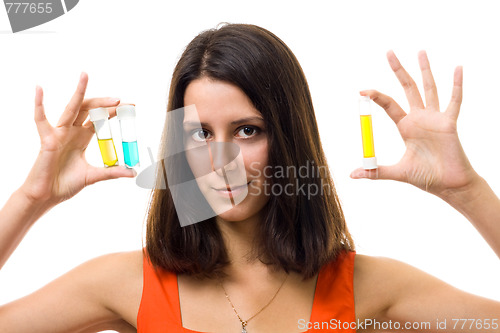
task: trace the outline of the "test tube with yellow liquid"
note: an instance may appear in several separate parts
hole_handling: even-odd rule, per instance
[[[359,107],[361,127],[362,140],[363,154],[363,168],[366,170],[377,169],[377,160],[375,156],[374,142],[373,133],[372,118],[371,109],[371,99],[367,96],[361,96],[359,100]]]
[[[104,165],[107,167],[116,165],[118,163],[118,159],[114,143],[112,138],[108,120],[109,116],[108,110],[105,108],[97,108],[89,110],[89,115],[94,127],[98,141],[98,143],[103,161]]]

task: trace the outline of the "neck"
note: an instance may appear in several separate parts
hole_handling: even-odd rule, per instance
[[[225,220],[219,216],[215,219],[218,225],[225,243],[230,264],[226,269],[226,272],[231,279],[236,280],[245,280],[245,277],[253,275],[248,273],[268,273],[270,267],[264,264],[259,260],[254,258],[256,242],[257,230],[262,222],[262,218],[259,213],[247,219],[240,221],[229,221]]]
[[[221,232],[227,251],[230,262],[232,264],[242,265],[248,262],[248,259],[254,247],[256,232],[260,222],[260,218],[257,215],[242,221],[229,221],[225,220],[220,217],[215,218]]]

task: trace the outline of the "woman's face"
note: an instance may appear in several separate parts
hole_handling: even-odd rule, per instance
[[[240,88],[232,84],[203,77],[193,81],[187,87],[184,98],[185,110],[183,124],[186,157],[200,189],[207,201],[218,216],[227,221],[241,221],[249,218],[258,213],[265,205],[269,198],[264,190],[265,180],[264,168],[268,165],[268,137],[263,117]]]

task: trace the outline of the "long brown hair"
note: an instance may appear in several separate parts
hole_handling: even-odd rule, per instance
[[[202,77],[207,77],[236,85],[247,95],[265,120],[269,142],[268,162],[270,167],[293,166],[296,170],[305,165],[314,166],[322,172],[302,178],[293,173],[271,180],[277,185],[295,184],[309,188],[314,184],[322,190],[320,195],[309,196],[302,192],[292,195],[271,195],[264,209],[265,213],[257,237],[257,258],[286,271],[295,271],[307,278],[315,275],[326,262],[335,259],[343,250],[354,250],[353,241],[348,230],[321,144],[309,88],[303,71],[295,56],[282,40],[267,30],[254,25],[240,24],[229,24],[202,32],[189,43],[177,64],[171,82],[167,111],[175,110],[184,106],[184,94],[189,83]],[[184,273],[199,277],[215,277],[229,263],[224,242],[214,218],[186,226],[181,228],[170,189],[153,189],[147,221],[146,250],[151,261],[155,266],[178,273]],[[174,135],[183,135],[178,133],[170,133],[166,121],[162,140],[161,157],[169,140],[175,140]]]

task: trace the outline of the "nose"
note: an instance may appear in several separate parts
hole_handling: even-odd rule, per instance
[[[208,147],[212,165],[212,170],[221,176],[223,176],[223,173],[233,170],[237,168],[236,158],[239,154],[239,146],[231,142],[210,142]]]

